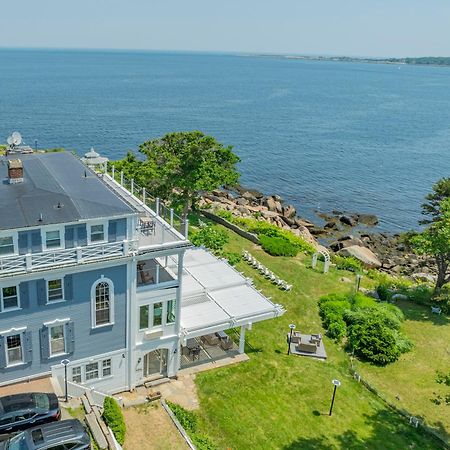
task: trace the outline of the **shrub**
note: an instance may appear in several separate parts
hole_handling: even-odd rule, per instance
[[[217,450],[217,447],[208,436],[202,435],[197,432],[198,423],[196,413],[189,411],[178,405],[167,400],[167,404],[178,420],[183,428],[185,429],[188,434],[198,450]]]
[[[330,338],[335,340],[338,342],[340,341],[346,336],[347,332],[347,327],[345,323],[342,319],[338,320],[335,320],[331,322],[327,330],[326,335]]]
[[[372,317],[361,323],[357,323],[349,327],[348,340],[350,347],[354,350],[355,354],[376,364],[383,365],[396,361],[400,355],[400,351],[396,341],[396,337],[391,329],[386,326],[376,317]]]
[[[363,265],[360,261],[353,257],[345,257],[338,255],[332,255],[332,261],[336,266],[337,269],[342,270],[346,270],[351,271],[357,273],[363,273]]]
[[[234,217],[231,211],[225,210],[219,210],[215,212],[216,215],[230,222],[232,222]]]
[[[223,252],[221,255],[222,257],[227,259],[230,265],[234,266],[242,260],[242,256],[238,253],[234,252]]]
[[[119,444],[123,445],[125,438],[126,428],[124,419],[121,408],[115,399],[111,397],[106,397],[104,401],[104,406],[103,417],[105,421],[108,426],[113,432],[115,437]]]
[[[216,252],[218,251],[220,252],[228,241],[228,235],[226,231],[222,229],[216,227],[208,226],[204,226],[198,231],[193,234],[191,240],[195,245],[200,246],[204,246]]]
[[[288,240],[282,237],[275,237],[264,235],[260,235],[260,242],[263,249],[268,253],[273,256],[296,256],[298,252],[298,248],[290,243]]]

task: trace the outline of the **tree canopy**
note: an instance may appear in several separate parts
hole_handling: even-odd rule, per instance
[[[206,135],[200,131],[191,131],[187,132],[175,132],[167,134],[160,138],[147,141],[139,146],[139,152],[146,157],[141,161],[134,154],[130,153],[122,160],[117,162],[116,169],[123,170],[126,175],[133,178],[139,184],[146,187],[151,193],[162,198],[181,203],[185,215],[194,203],[200,192],[213,190],[224,185],[236,185],[239,179],[239,175],[236,166],[240,159],[232,150],[232,146],[224,146],[213,137]]]
[[[426,196],[426,202],[422,204],[422,214],[430,217],[420,221],[421,224],[428,224],[439,219],[441,215],[441,208],[440,206],[442,201],[450,197],[450,178],[442,178],[433,185],[433,191]]]
[[[435,287],[435,294],[439,293],[443,285],[450,281],[450,272],[449,268],[450,264],[450,198],[441,201],[437,206],[436,211],[439,211],[439,215],[436,215],[435,220],[422,232],[411,238],[411,242],[415,251],[419,254],[424,254],[434,258],[438,269],[438,275]]]

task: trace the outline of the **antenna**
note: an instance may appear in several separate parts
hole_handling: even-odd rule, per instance
[[[22,142],[22,137],[20,133],[16,131],[14,132],[13,132],[11,136],[12,140],[12,144],[16,146],[20,145]]]

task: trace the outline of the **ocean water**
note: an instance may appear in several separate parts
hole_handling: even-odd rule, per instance
[[[393,232],[417,227],[422,199],[437,179],[450,175],[450,68],[306,61],[233,55],[142,52],[59,51],[31,50],[0,50],[0,141],[4,141],[12,131],[19,130],[27,143],[33,145],[36,138],[40,147],[64,147],[82,154],[92,146],[109,158],[119,158],[145,140],[162,135],[169,131],[199,129],[215,136],[225,144],[231,144],[241,158],[242,184],[256,188],[268,194],[277,193],[296,206],[300,215],[314,220],[316,210],[326,212],[334,209],[377,214],[382,219],[378,229]]]

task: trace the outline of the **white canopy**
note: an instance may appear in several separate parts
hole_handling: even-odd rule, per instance
[[[242,325],[249,325],[255,322],[279,316],[284,313],[283,307],[273,303],[253,287],[251,281],[238,272],[224,260],[220,260],[202,248],[187,249],[184,260],[183,287],[183,297],[181,311],[181,328],[185,337],[193,337]]]

